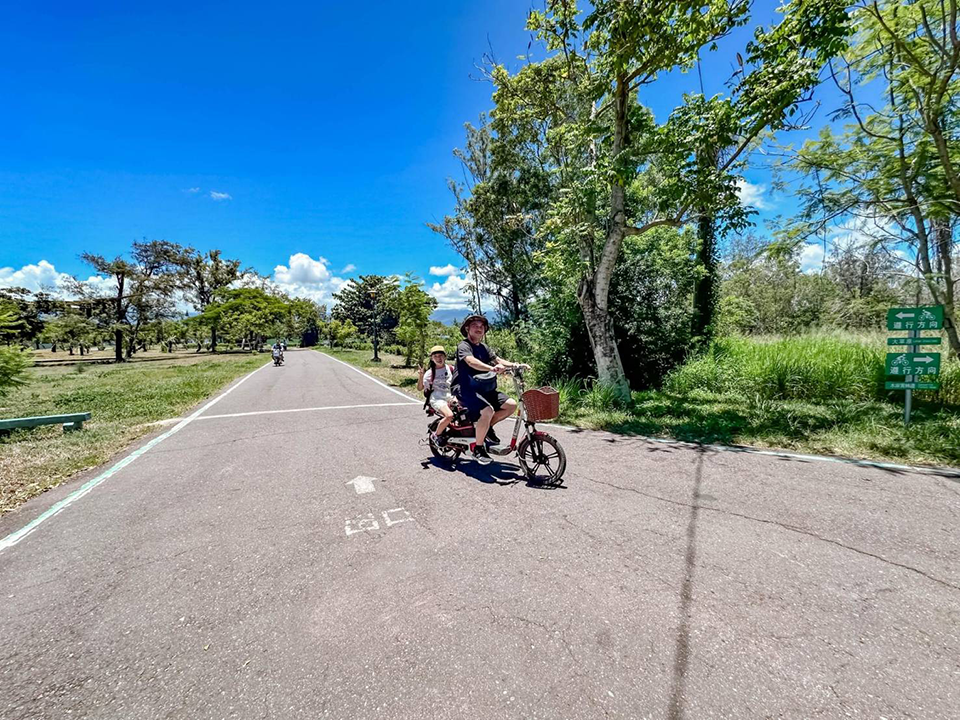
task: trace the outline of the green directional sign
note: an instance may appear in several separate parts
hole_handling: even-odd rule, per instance
[[[899,382],[887,381],[885,384],[885,389],[890,390],[915,390],[919,389],[926,390],[939,390],[939,383],[935,382]]]
[[[908,338],[887,338],[887,344],[893,346],[903,346],[912,345],[916,346],[925,345],[941,345],[941,338],[937,337],[924,337]]]
[[[887,311],[887,330],[934,330],[943,328],[944,315],[942,306],[930,306],[926,307],[902,308],[892,308]]]
[[[910,376],[915,376],[918,380],[925,376],[934,376],[939,375],[940,365],[940,353],[913,353],[905,352],[903,353],[887,353],[885,366],[887,375],[903,377]]]

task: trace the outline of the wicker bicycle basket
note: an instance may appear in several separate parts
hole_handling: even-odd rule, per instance
[[[529,390],[523,393],[523,400],[525,405],[527,418],[534,422],[541,422],[556,419],[559,415],[559,392],[552,387],[547,386]]]

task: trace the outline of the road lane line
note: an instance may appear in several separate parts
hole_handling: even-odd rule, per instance
[[[155,446],[187,425],[238,387],[260,370],[272,364],[268,362],[245,376],[225,391],[173,427],[136,450],[96,477],[87,482],[77,490],[58,502],[24,527],[0,540],[0,552],[15,545],[33,532],[46,520],[56,515]]]
[[[315,407],[245,412],[228,414],[201,416],[198,420],[204,420],[252,416],[257,415],[291,413],[314,411],[320,411],[350,409],[363,408],[388,407],[407,406],[408,403],[394,402],[396,403],[380,403]]]
[[[358,368],[348,363],[333,357],[325,353],[317,351],[320,354],[345,366],[369,379],[388,390],[404,398],[412,403],[422,404],[420,402],[401,391],[387,385],[376,378],[364,372]]]

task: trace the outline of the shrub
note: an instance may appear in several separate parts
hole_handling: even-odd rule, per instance
[[[827,401],[843,398],[850,400],[870,400],[884,398],[884,354],[880,349],[855,341],[836,337],[811,335],[773,340],[726,338],[715,342],[707,354],[686,364],[668,377],[667,386],[672,392],[685,393],[695,389],[756,395],[771,399],[795,399]]]
[[[31,363],[29,354],[15,347],[0,347],[0,397],[4,396],[9,390],[24,383],[23,375]]]

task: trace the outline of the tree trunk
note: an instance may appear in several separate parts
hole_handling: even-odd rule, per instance
[[[696,349],[706,348],[713,336],[717,303],[717,254],[715,225],[713,217],[703,213],[698,220],[698,243],[696,263],[702,270],[695,283],[693,301],[693,310],[691,327],[692,333],[692,343]]]
[[[69,346],[68,354],[69,356],[73,356],[74,354],[74,346],[72,345]]]
[[[960,334],[958,336],[957,319],[954,290],[955,279],[953,273],[953,229],[949,222],[939,222],[934,225],[934,239],[937,249],[939,273],[943,281],[943,301],[945,319],[947,320],[945,329],[950,347],[951,353],[955,358],[960,359]]]
[[[593,240],[589,237],[581,241],[581,256],[594,271],[586,270],[580,280],[578,291],[578,299],[583,313],[596,363],[599,381],[615,390],[621,400],[630,400],[630,390],[617,346],[612,319],[609,314],[608,303],[610,287],[620,248],[626,233],[626,202],[625,189],[620,178],[614,176],[610,181],[610,205],[606,236],[599,262],[594,264]],[[615,109],[614,134],[611,150],[614,163],[627,144],[628,116],[628,97],[627,84],[623,76],[617,81]]]
[[[218,339],[217,334],[217,329],[214,325],[211,328],[211,337],[210,350],[213,354],[217,352],[217,343]]]
[[[124,362],[123,351],[123,331],[118,328],[115,331],[114,339],[115,345],[115,362],[120,363]]]
[[[630,390],[621,361],[616,341],[612,319],[606,307],[597,304],[594,292],[590,292],[590,283],[581,282],[580,303],[597,367],[598,379],[601,384],[614,388],[622,399],[630,398]]]

